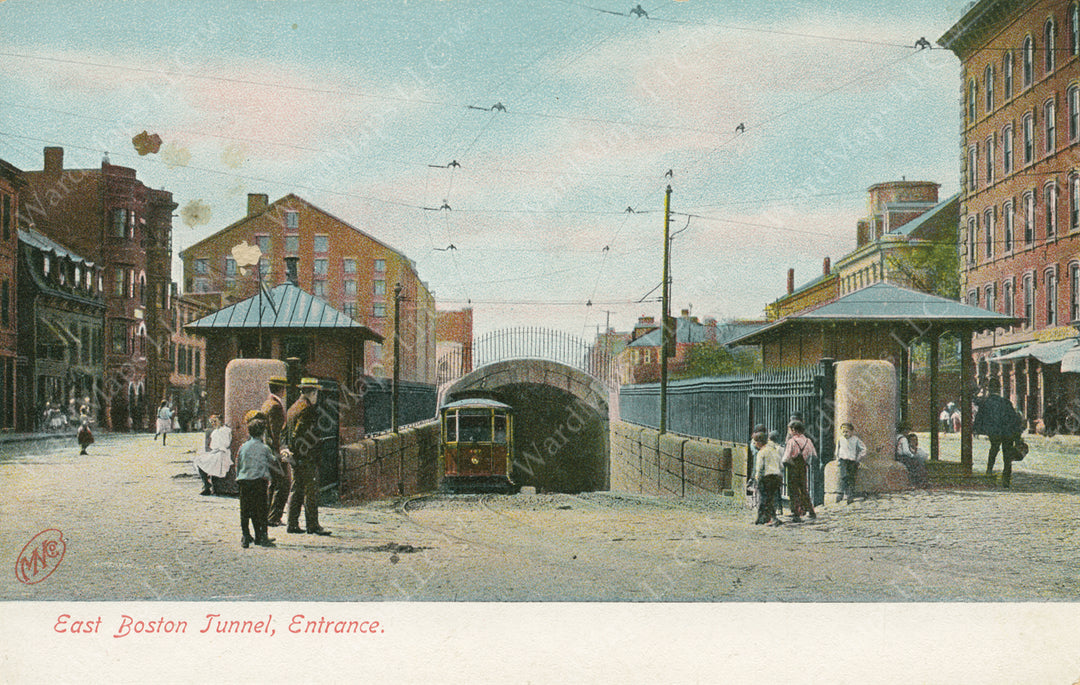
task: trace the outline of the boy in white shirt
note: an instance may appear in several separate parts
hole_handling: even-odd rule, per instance
[[[759,486],[758,516],[755,523],[762,524],[779,525],[774,503],[779,494],[782,481],[782,457],[776,445],[767,439],[766,435],[762,431],[754,434],[753,441],[757,451],[755,477]]]
[[[840,502],[844,497],[849,505],[854,499],[854,490],[859,463],[865,456],[867,452],[865,445],[854,433],[854,427],[852,423],[843,423],[840,428],[842,433],[836,447],[837,462],[840,470],[841,486],[841,491],[837,496],[836,502]]]

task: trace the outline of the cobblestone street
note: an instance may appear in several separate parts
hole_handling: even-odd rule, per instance
[[[424,497],[321,509],[322,524],[334,532],[328,539],[271,529],[277,549],[240,549],[236,499],[201,496],[188,462],[202,434],[181,434],[164,446],[147,435],[105,435],[81,458],[71,441],[7,443],[2,446],[0,514],[5,522],[0,538],[10,564],[35,534],[50,527],[62,531],[67,545],[62,564],[43,582],[25,586],[9,574],[3,583],[3,599],[138,600],[208,600],[735,601],[1044,601],[1080,599],[1080,538],[1077,534],[1080,478],[1049,475],[1047,465],[1070,456],[1042,456],[1036,441],[1027,462],[1017,465],[1012,488],[912,491],[820,508],[817,521],[771,528],[753,525],[741,499],[675,501],[619,494]],[[976,469],[985,464],[984,443],[976,442]],[[256,592],[247,581],[253,572],[263,580]]]

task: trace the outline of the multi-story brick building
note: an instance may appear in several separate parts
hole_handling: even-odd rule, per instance
[[[187,295],[180,295],[175,292],[175,284],[173,284],[173,295],[167,325],[171,331],[167,353],[163,354],[169,367],[168,384],[164,394],[173,402],[181,428],[193,429],[205,423],[206,359],[206,338],[183,328],[188,324],[213,312],[215,308],[198,298]]]
[[[16,397],[19,390],[17,382],[17,328],[16,324],[18,240],[17,231],[18,191],[25,184],[21,171],[6,161],[0,160],[0,430],[12,430],[16,424]]]
[[[395,285],[401,284],[399,332],[402,380],[433,383],[436,376],[436,317],[434,300],[425,283],[419,279],[414,263],[403,254],[340,219],[291,193],[270,204],[266,195],[250,194],[245,217],[181,251],[185,293],[222,293],[226,303],[240,301],[256,293],[258,274],[268,287],[287,282],[286,259],[297,258],[295,281],[300,288],[328,302],[331,306],[392,342],[394,338]],[[394,345],[373,343],[367,346],[364,367],[373,376],[390,377],[393,372]],[[244,269],[243,252],[233,253],[233,247],[245,244],[259,248],[259,264]],[[269,357],[269,349],[260,353]]]
[[[688,362],[692,350],[703,345],[717,345],[726,346],[728,342],[760,328],[766,322],[760,321],[739,320],[718,324],[714,318],[706,317],[702,323],[685,308],[675,320],[676,343],[674,356],[670,357],[668,365],[670,377],[677,377],[689,373]],[[630,335],[630,339],[616,357],[617,375],[620,384],[659,382],[661,374],[661,354],[662,332],[652,316],[641,316]],[[740,363],[755,367],[758,363],[758,357],[755,350],[749,349],[736,360]]]
[[[1080,105],[1080,5],[1074,0],[979,0],[938,42],[955,53],[962,63],[962,191],[960,211],[961,289],[968,302],[1024,319],[1022,324],[974,336],[972,349],[980,382],[999,376],[1005,392],[1033,421],[1042,416],[1047,403],[1063,395],[1076,396],[1077,383],[1073,374],[1060,374],[1060,360],[1077,333],[1071,325],[1080,322]],[[1048,347],[1032,345],[1056,340],[1064,341]]]
[[[62,147],[45,147],[43,170],[23,172],[28,185],[19,193],[19,226],[38,232],[104,269],[105,319],[105,379],[98,399],[106,408],[107,425],[114,430],[143,429],[149,426],[153,406],[164,383],[160,353],[165,350],[168,338],[160,317],[169,310],[172,213],[177,206],[169,192],[145,187],[137,178],[133,169],[110,164],[106,158],[99,168],[64,169]]]
[[[102,268],[37,232],[19,230],[18,319],[20,367],[17,424],[18,430],[31,431],[45,427],[42,421],[47,407],[54,407],[69,415],[88,398],[92,413],[96,420],[104,419],[100,402],[104,355],[103,330],[105,307]]]
[[[470,306],[461,310],[440,310],[436,312],[436,325],[437,385],[457,379],[473,370],[473,311]]]

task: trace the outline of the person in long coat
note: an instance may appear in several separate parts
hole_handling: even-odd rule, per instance
[[[990,442],[986,473],[992,476],[997,455],[1000,449],[1003,455],[1002,487],[1009,487],[1011,480],[1011,451],[1022,432],[1024,425],[1024,420],[1009,401],[1000,395],[1000,381],[996,378],[991,378],[988,384],[988,393],[975,399],[977,409],[972,428],[973,433],[987,436]]]
[[[271,471],[268,491],[268,526],[280,526],[282,516],[285,510],[291,486],[292,476],[290,465],[282,459],[289,457],[285,436],[286,414],[284,398],[288,380],[281,377],[273,377],[268,380],[269,395],[260,410],[267,418],[266,431],[263,439],[281,464],[281,471]]]
[[[290,447],[295,464],[293,468],[293,479],[288,503],[287,532],[292,533],[305,532],[299,526],[299,509],[304,508],[306,532],[310,534],[330,535],[329,531],[319,525],[318,510],[320,493],[319,462],[321,454],[316,403],[320,386],[318,380],[313,378],[303,378],[299,386],[301,397],[288,409],[286,423],[290,438]]]

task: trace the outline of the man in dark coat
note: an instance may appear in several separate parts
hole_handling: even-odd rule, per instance
[[[277,458],[281,459],[289,454],[285,438],[286,411],[284,398],[288,380],[281,377],[273,377],[268,380],[269,395],[260,410],[267,418],[265,441]],[[292,476],[289,464],[283,460],[281,473],[272,471],[268,492],[268,526],[280,526],[289,494]]]
[[[1011,480],[1011,452],[1023,429],[1024,421],[1009,401],[1000,395],[1000,381],[996,378],[991,378],[988,384],[988,393],[975,399],[977,410],[972,427],[973,433],[987,436],[990,442],[986,475],[992,475],[996,458],[1000,448],[1003,458],[1002,487],[1009,487]]]
[[[288,520],[287,533],[300,533],[299,520],[300,508],[304,507],[306,530],[308,534],[330,535],[329,531],[320,526],[318,520],[318,508],[320,493],[319,464],[320,454],[320,442],[318,430],[318,413],[315,407],[320,386],[316,378],[303,378],[299,386],[301,397],[288,409],[286,423],[290,438],[290,447],[295,464],[293,468],[293,478],[288,505]]]

